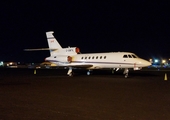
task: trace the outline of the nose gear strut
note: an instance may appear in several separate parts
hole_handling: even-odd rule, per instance
[[[122,73],[125,74],[125,78],[129,77],[128,76],[129,71],[128,68],[125,68],[124,72]]]

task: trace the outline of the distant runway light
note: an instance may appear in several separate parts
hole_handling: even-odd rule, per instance
[[[158,63],[158,59],[155,59],[154,62],[157,63]]]
[[[162,63],[166,63],[166,60],[162,60]]]

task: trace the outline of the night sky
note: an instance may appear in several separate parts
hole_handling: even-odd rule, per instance
[[[61,1],[55,2],[30,2],[15,2],[17,1],[9,2],[1,2],[0,11],[0,60],[9,61],[36,62],[40,62],[44,61],[44,58],[50,56],[49,51],[24,52],[23,49],[30,48],[44,48],[48,47],[45,32],[50,31],[54,31],[54,35],[61,45],[63,47],[71,46],[74,47],[79,47],[82,53],[97,52],[112,52],[123,51],[132,52],[143,58],[148,59],[154,57],[170,58],[170,49],[169,45],[170,35],[170,17],[169,8],[170,4],[166,2],[148,2],[147,0],[129,1],[124,2],[119,0],[115,1],[104,2],[100,0],[96,2],[81,1],[77,2],[69,1]]]

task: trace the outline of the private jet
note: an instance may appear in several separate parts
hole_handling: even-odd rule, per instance
[[[90,75],[92,70],[97,69],[111,69],[117,71],[120,69],[124,69],[123,75],[124,73],[126,78],[128,77],[129,69],[131,68],[134,70],[141,70],[143,66],[144,67],[150,66],[151,64],[150,62],[139,57],[133,53],[129,52],[115,52],[95,53],[81,53],[79,48],[77,47],[72,47],[62,48],[58,41],[56,39],[53,35],[54,32],[52,31],[48,31],[50,32],[46,32],[46,35],[49,48],[31,49],[24,49],[27,51],[47,50],[51,51],[50,52],[50,56],[44,59],[47,61],[57,65],[59,67],[67,68],[68,70],[67,75],[69,76],[73,76],[73,69],[79,68],[86,69],[87,69],[87,75]]]

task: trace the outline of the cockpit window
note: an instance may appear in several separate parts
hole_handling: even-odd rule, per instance
[[[127,54],[129,55],[124,55],[123,58],[138,58],[138,56],[134,54]]]
[[[130,58],[132,58],[132,56],[130,55],[127,56]]]
[[[128,56],[126,55],[124,55],[123,58],[128,58]]]
[[[134,54],[132,54],[133,58],[138,58],[138,56]]]
[[[138,58],[136,56],[132,54],[133,59],[134,58]]]

